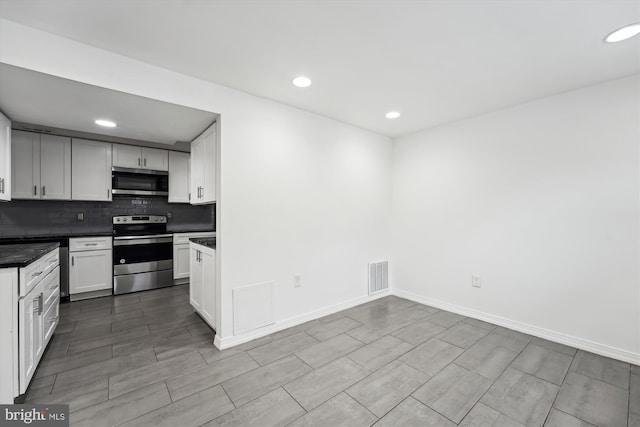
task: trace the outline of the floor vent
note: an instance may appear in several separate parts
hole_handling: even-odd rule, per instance
[[[369,295],[374,294],[388,289],[388,261],[381,261],[383,262],[371,263],[369,265]]]

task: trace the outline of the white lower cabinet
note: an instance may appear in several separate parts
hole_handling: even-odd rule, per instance
[[[44,350],[43,294],[41,291],[41,283],[31,292],[25,297],[20,300],[18,304],[19,319],[20,379],[20,393],[24,393],[33,375]]]
[[[205,321],[215,330],[216,328],[216,311],[217,307],[216,300],[217,291],[216,286],[216,270],[215,249],[210,248],[191,242],[190,247],[190,303]]]
[[[173,268],[174,280],[181,282],[185,282],[189,279],[190,275],[189,271],[190,267],[190,256],[189,239],[194,238],[199,238],[216,237],[216,232],[191,232],[187,233],[173,233]]]
[[[15,397],[26,392],[47,345],[51,339],[58,323],[60,278],[59,256],[57,248],[25,267],[0,269],[0,404],[12,404]],[[32,277],[37,277],[26,294],[22,295],[20,291],[28,288],[20,282]]]
[[[107,295],[111,294],[113,286],[113,274],[112,243],[110,237],[98,237],[94,238],[85,238],[69,239],[69,293],[72,301],[81,299]]]

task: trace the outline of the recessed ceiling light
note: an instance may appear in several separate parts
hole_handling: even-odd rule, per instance
[[[312,81],[308,78],[303,76],[299,76],[294,79],[293,82],[294,85],[301,88],[305,88],[311,85]]]
[[[385,117],[389,119],[395,119],[399,117],[400,117],[400,113],[395,111],[391,111],[391,112],[386,113]]]
[[[619,42],[630,38],[640,33],[640,23],[634,23],[623,27],[616,30],[607,35],[604,41],[610,43]]]
[[[95,124],[105,127],[108,127],[112,128],[117,126],[118,125],[114,122],[109,120],[101,119],[97,119],[96,121],[95,119]]]

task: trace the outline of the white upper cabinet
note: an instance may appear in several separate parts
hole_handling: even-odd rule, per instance
[[[168,150],[157,149],[147,148],[142,148],[142,158],[143,168],[152,170],[163,171],[168,171],[169,166],[168,157]]]
[[[169,151],[169,180],[168,203],[189,203],[190,183],[190,154],[188,153]]]
[[[168,171],[168,150],[156,149],[133,146],[118,144],[113,144],[113,166],[118,167],[164,171]]]
[[[112,154],[112,144],[102,142],[80,139],[72,139],[72,146],[73,153],[72,162],[72,200],[111,201],[111,176]]]
[[[10,201],[12,196],[11,169],[11,123],[9,119],[0,112],[0,201]]]
[[[31,132],[13,131],[12,136],[12,194],[14,199],[34,199],[71,200],[71,139],[67,137],[40,134]]]
[[[41,199],[71,200],[71,139],[66,137],[47,135],[41,135],[40,156],[40,169]]]
[[[216,173],[217,151],[217,124],[215,123],[191,143],[191,204],[209,204],[216,202]]]
[[[113,144],[113,163],[112,163],[114,167],[134,168],[142,168],[142,153],[140,147],[125,145],[117,144]]]
[[[12,199],[40,199],[40,194],[38,190],[40,182],[40,134],[31,132],[17,131],[12,131]]]

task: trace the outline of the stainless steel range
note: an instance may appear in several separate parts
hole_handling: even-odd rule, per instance
[[[115,295],[169,286],[173,286],[173,255],[172,234],[166,232],[167,216],[144,215],[146,216],[113,216],[113,257],[114,291]]]

